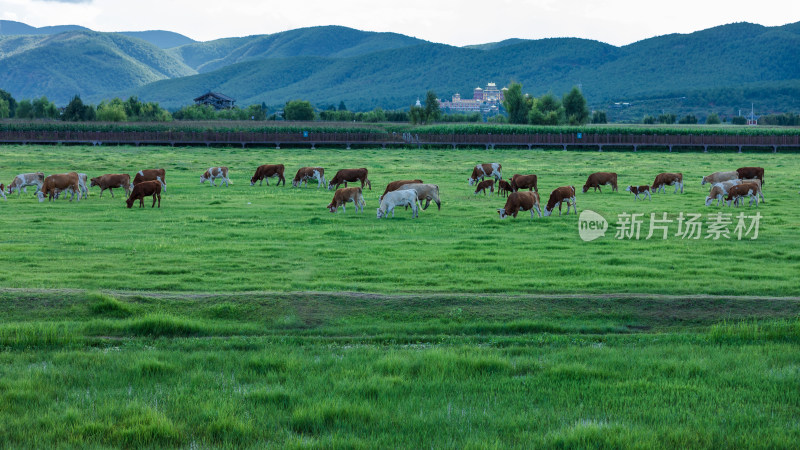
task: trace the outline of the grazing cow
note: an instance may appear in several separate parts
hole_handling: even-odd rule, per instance
[[[666,193],[666,185],[675,185],[675,193],[677,193],[679,188],[681,193],[683,193],[683,188],[682,173],[659,173],[656,177],[652,186],[651,185],[651,189],[657,192],[661,191]]]
[[[282,181],[285,187],[284,168],[283,164],[268,165],[266,164],[260,166],[256,169],[255,173],[251,179],[251,186],[254,186],[258,180],[260,187],[263,183],[263,179],[267,179],[267,185],[269,185],[269,178],[278,177],[278,187]]]
[[[602,193],[601,185],[611,185],[613,191],[618,191],[617,178],[617,174],[609,172],[598,172],[590,175],[589,176],[583,188],[583,193],[587,193],[590,188],[594,188],[596,193],[599,188],[601,193]]]
[[[70,172],[68,173],[51,175],[45,178],[41,190],[37,193],[39,198],[39,202],[43,202],[45,197],[48,197],[48,201],[52,201],[56,194],[61,191],[71,191],[72,195],[70,201],[74,198],[77,192],[79,202],[81,198],[81,191],[79,185],[79,175],[75,172]]]
[[[133,204],[138,198],[139,202],[140,208],[144,208],[144,197],[151,196],[153,197],[153,203],[151,208],[155,207],[156,201],[158,201],[158,206],[160,209],[161,190],[166,187],[159,177],[154,181],[144,181],[134,186],[132,193],[126,201],[127,208],[131,209]]]
[[[2,196],[4,200],[7,200],[6,195],[4,191],[5,190],[5,186],[1,183],[0,184],[0,196]]]
[[[732,201],[738,207],[741,199],[746,196],[750,198],[750,205],[751,207],[754,200],[757,208],[759,202],[758,195],[759,187],[753,183],[744,183],[740,185],[733,186],[729,189],[727,198],[726,199],[727,204],[730,208]]]
[[[570,206],[572,206],[577,215],[577,210],[576,195],[574,186],[562,186],[564,187],[559,187],[552,191],[549,199],[544,211],[544,217],[550,216],[556,206],[558,206],[559,212],[559,217],[561,214],[562,203],[567,203],[567,216],[569,213]]]
[[[392,219],[394,216],[394,208],[397,206],[411,206],[412,210],[412,218],[418,217],[418,208],[419,204],[417,192],[412,189],[402,189],[400,190],[392,191],[383,196],[378,209],[377,207],[377,218],[388,217],[388,213],[392,212]]]
[[[634,194],[634,200],[639,199],[639,194],[643,194],[644,197],[651,200],[650,187],[649,185],[642,185],[638,186],[628,186],[625,190]]]
[[[532,190],[538,193],[537,180],[537,175],[533,174],[525,175],[516,174],[512,176],[510,184],[513,191],[515,192],[521,189],[526,189]]]
[[[357,169],[340,169],[330,181],[328,185],[328,190],[337,189],[342,183],[347,187],[347,182],[360,182],[363,190],[365,183],[371,191],[371,183],[368,177],[368,169],[364,168],[359,168]]]
[[[765,202],[765,199],[763,195],[762,186],[762,180],[758,179],[743,179],[741,180],[742,184],[746,183],[750,183],[755,184],[758,186],[758,193],[760,197],[762,202]]]
[[[165,175],[165,169],[149,169],[141,170],[137,172],[134,178],[133,183],[134,187],[138,184],[145,181],[155,181],[160,179],[163,191],[166,192]]]
[[[737,171],[727,171],[725,172],[716,172],[702,178],[701,186],[707,183],[715,184],[740,178]]]
[[[397,190],[401,187],[408,184],[420,184],[424,182],[418,179],[416,180],[399,180],[391,182],[387,185],[385,192],[379,198],[379,202],[383,197],[386,193]]]
[[[88,179],[88,175],[84,173],[78,173],[79,182],[78,182],[81,195],[81,198],[88,198],[88,189],[86,185]],[[55,198],[58,199],[60,196],[61,191],[57,189],[55,194]]]
[[[8,186],[8,194],[12,194],[16,190],[19,196],[23,191],[27,194],[26,186],[37,186],[37,194],[41,189],[45,178],[44,173],[40,172],[35,173],[25,173],[17,175]]]
[[[542,215],[540,208],[540,195],[536,192],[526,192],[514,192],[509,195],[504,208],[499,209],[497,210],[501,220],[510,215],[516,218],[519,211],[523,211],[530,210],[532,220],[534,217],[534,209],[538,214],[541,219]]]
[[[318,188],[324,185],[326,181],[324,174],[324,169],[320,167],[301,167],[297,172],[294,178],[292,183],[293,187],[299,187],[303,182],[307,187],[307,183],[309,179],[316,179],[318,182]]]
[[[103,191],[107,189],[111,192],[112,197],[114,199],[113,188],[120,188],[124,189],[126,196],[129,196],[133,188],[128,174],[106,174],[99,177],[92,178],[90,181],[90,187],[99,186],[101,189],[100,198],[102,198]]]
[[[504,180],[500,180],[497,184],[498,184],[498,193],[504,197],[513,192],[512,186],[511,185],[508,181]]]
[[[474,193],[476,196],[479,192],[483,191],[484,195],[486,195],[486,189],[489,189],[493,194],[494,190],[494,184],[495,180],[493,179],[490,179],[479,182],[476,189]]]
[[[733,186],[742,184],[742,180],[738,179],[729,180],[716,183],[712,186],[708,195],[706,198],[705,205],[710,206],[714,199],[717,199],[717,205],[718,207],[722,201],[723,203],[724,196],[727,195],[729,189]]]
[[[441,203],[439,197],[439,189],[438,185],[432,184],[414,183],[405,185],[401,188],[404,190],[413,190],[417,192],[417,197],[419,201],[425,200],[426,202],[422,210],[426,210],[432,201],[436,203],[439,211],[441,208]]]
[[[470,186],[476,183],[478,180],[483,181],[484,177],[494,177],[495,180],[498,181],[503,178],[501,174],[502,165],[498,163],[485,163],[476,165],[473,169],[472,174],[468,180]]]
[[[362,213],[365,203],[363,196],[361,187],[351,187],[349,188],[342,188],[335,191],[332,202],[327,207],[331,213],[335,213],[340,206],[345,213],[346,211],[345,204],[352,201],[355,205],[357,213],[360,207]]]
[[[212,167],[206,170],[204,174],[200,178],[201,185],[208,180],[210,181],[210,186],[215,186],[215,181],[218,177],[222,179],[220,186],[224,183],[228,187],[230,181],[228,177],[228,168],[224,166],[218,167]]]
[[[745,179],[754,179],[756,178],[761,180],[761,185],[763,188],[764,180],[764,168],[760,167],[743,167],[736,170],[738,174],[738,178]]]

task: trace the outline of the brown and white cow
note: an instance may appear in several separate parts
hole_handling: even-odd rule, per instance
[[[337,189],[342,183],[347,187],[347,182],[360,182],[363,190],[365,183],[371,191],[371,183],[368,178],[368,169],[364,168],[358,168],[356,169],[340,169],[330,181],[328,185],[328,190]]]
[[[439,196],[439,188],[437,184],[413,183],[402,186],[402,190],[412,190],[416,191],[418,200],[420,201],[425,200],[425,204],[422,210],[426,210],[432,201],[436,203],[439,210],[441,209],[441,202]]]
[[[484,195],[486,195],[486,190],[489,189],[493,194],[494,190],[494,186],[495,180],[493,179],[487,179],[489,180],[484,180],[479,182],[474,193],[476,196],[479,192],[483,191]]]
[[[683,193],[683,188],[682,173],[661,173],[656,176],[653,184],[650,188],[656,192],[663,191],[661,192],[666,192],[666,185],[675,186],[675,193],[677,193],[679,188],[681,193]]]
[[[165,186],[158,176],[156,181],[144,181],[134,186],[133,191],[126,201],[127,207],[130,209],[135,201],[139,199],[139,207],[144,208],[144,198],[148,196],[153,196],[153,203],[150,208],[154,208],[157,200],[159,209],[160,207],[161,191]]]
[[[46,196],[51,202],[58,192],[65,191],[72,191],[71,202],[77,193],[79,202],[81,198],[81,192],[79,184],[79,177],[77,172],[69,172],[69,173],[55,174],[49,176],[45,178],[41,190],[38,192],[39,202],[43,202]]]
[[[716,172],[702,178],[701,186],[709,183],[714,184],[732,180],[739,179],[740,178],[737,171],[726,171],[722,172]]]
[[[161,168],[162,169],[149,169],[139,170],[134,177],[133,183],[134,187],[138,184],[145,181],[155,181],[159,179],[161,183],[163,192],[166,192],[165,169]]]
[[[285,186],[284,169],[284,164],[278,164],[270,165],[266,164],[258,167],[251,179],[251,186],[254,186],[257,181],[261,187],[265,178],[267,181],[267,185],[269,185],[269,178],[278,177],[277,187],[283,182],[284,187]]]
[[[4,200],[7,200],[5,192],[5,188],[4,184],[0,183],[0,196],[2,196]]]
[[[101,189],[100,198],[102,198],[103,191],[107,189],[111,192],[112,198],[114,197],[113,188],[120,188],[124,189],[126,196],[129,196],[133,188],[128,174],[107,174],[90,179],[90,187],[99,186]]]
[[[624,190],[634,194],[634,200],[640,199],[638,195],[643,194],[644,197],[651,200],[650,187],[649,185],[642,185],[638,186],[629,186]]]
[[[419,179],[415,180],[399,180],[391,182],[387,185],[386,189],[383,194],[379,197],[379,201],[382,200],[383,196],[390,192],[397,190],[401,187],[408,184],[420,184],[424,182]]]
[[[508,181],[504,180],[500,180],[497,184],[498,184],[498,193],[504,197],[513,192],[512,186],[511,185]]]
[[[728,190],[728,194],[726,198],[727,205],[730,207],[732,202],[738,207],[740,202],[743,197],[750,197],[750,201],[749,205],[752,206],[754,200],[757,208],[759,200],[758,197],[759,186],[753,183],[744,183],[740,185],[733,186]]]
[[[212,167],[206,170],[204,174],[200,178],[200,183],[203,184],[206,180],[210,181],[210,186],[215,186],[215,180],[220,177],[222,180],[219,186],[223,183],[228,187],[230,182],[228,175],[228,168],[224,166],[220,166],[218,167]]]
[[[339,188],[335,191],[333,199],[327,207],[331,213],[335,213],[340,206],[345,213],[346,211],[346,203],[353,202],[355,205],[357,213],[360,207],[362,213],[365,205],[362,190],[360,187]]]
[[[27,195],[27,191],[26,187],[31,186],[37,186],[37,194],[41,189],[45,178],[44,173],[40,172],[35,173],[25,173],[17,175],[8,186],[8,194],[12,194],[16,190],[19,196],[24,191]]]
[[[529,191],[527,192],[522,191],[509,194],[505,207],[497,210],[501,220],[510,215],[516,218],[519,211],[525,211],[530,210],[532,220],[534,217],[534,209],[538,214],[541,219],[542,215],[540,208],[540,197],[538,193]]]
[[[594,188],[595,192],[599,189],[602,194],[601,185],[609,185],[612,187],[612,191],[618,191],[617,178],[617,174],[610,172],[595,172],[597,173],[590,174],[583,188],[583,193],[587,193],[590,188]]]
[[[483,180],[485,176],[486,177],[492,177],[498,182],[502,177],[501,173],[502,165],[498,163],[486,163],[482,164],[479,164],[474,167],[471,175],[468,180],[470,186],[474,184],[479,180]]]
[[[724,201],[724,196],[726,196],[729,189],[733,186],[742,184],[742,180],[738,179],[734,179],[716,183],[712,186],[706,199],[705,204],[706,206],[710,206],[714,199],[717,199],[717,207]]]
[[[544,211],[544,217],[550,216],[556,206],[559,208],[559,217],[561,214],[562,203],[567,203],[567,216],[571,205],[577,215],[577,210],[576,195],[574,186],[562,186],[564,187],[559,187],[552,191],[549,199]]]
[[[761,180],[761,185],[763,188],[764,180],[764,168],[760,167],[743,167],[736,170],[736,171],[741,179],[752,179],[756,178]]]
[[[526,189],[532,190],[538,193],[537,180],[537,175],[533,174],[526,175],[516,174],[512,176],[510,183],[512,190],[515,192],[522,189]]]
[[[320,167],[301,167],[297,172],[293,180],[292,185],[294,187],[298,187],[305,182],[306,187],[309,179],[316,179],[318,182],[318,188],[324,185],[326,181],[324,174],[324,168]]]

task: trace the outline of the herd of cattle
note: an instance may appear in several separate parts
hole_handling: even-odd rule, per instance
[[[46,176],[41,172],[19,174],[7,187],[0,183],[0,194],[5,199],[7,194],[27,192],[27,187],[37,186],[36,194],[41,203],[46,197],[51,201],[63,193],[65,197],[70,194],[70,200],[88,196],[87,180],[90,187],[100,187],[100,198],[107,188],[114,198],[113,188],[123,189],[127,197],[126,204],[129,209],[137,199],[140,207],[144,207],[144,197],[153,197],[152,207],[160,203],[162,190],[166,192],[166,174],[164,169],[145,169],[136,173],[132,182],[128,174],[106,174],[89,180],[86,174],[73,172]],[[565,203],[568,215],[571,207],[577,215],[576,191],[574,186],[561,186],[552,191],[542,214],[536,174],[516,174],[508,181],[502,179],[502,164],[496,163],[475,165],[468,181],[470,185],[476,185],[475,194],[488,191],[494,193],[496,183],[499,194],[507,197],[505,206],[497,210],[501,219],[510,216],[516,217],[519,211],[530,211],[532,219],[536,210],[539,217],[550,216],[557,206],[560,216]],[[318,188],[327,184],[327,190],[335,190],[334,197],[327,209],[334,214],[339,208],[346,212],[346,203],[354,203],[357,212],[362,211],[365,205],[362,189],[366,186],[372,190],[367,168],[342,169],[328,182],[323,167],[301,167],[292,181],[292,187],[307,186],[309,181],[316,180]],[[758,167],[743,167],[734,171],[716,172],[703,178],[701,185],[712,184],[705,203],[709,207],[717,199],[717,206],[722,202],[739,206],[741,199],[748,198],[758,206],[759,197],[764,200],[762,189],[765,169]],[[377,218],[394,216],[394,209],[399,206],[412,209],[412,218],[418,217],[419,208],[426,210],[433,200],[441,210],[438,185],[425,183],[420,179],[392,181],[378,200]],[[675,193],[683,191],[683,177],[681,173],[662,173],[657,175],[652,185],[628,186],[625,190],[634,194],[634,201],[640,196],[652,200],[651,191],[666,192],[666,186],[675,186]],[[277,185],[286,184],[283,164],[259,165],[251,179],[251,186],[277,177]],[[583,187],[583,194],[592,189],[602,192],[601,186],[611,186],[612,191],[618,191],[617,174],[610,172],[598,172],[590,175]],[[219,178],[219,186],[232,184],[228,177],[228,167],[211,167],[201,176],[200,182],[210,181],[212,187]],[[347,187],[347,183],[358,183],[361,187]]]

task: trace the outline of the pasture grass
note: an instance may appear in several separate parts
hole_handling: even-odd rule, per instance
[[[101,200],[95,187],[87,201],[39,203],[31,193],[1,203],[5,233],[0,242],[3,268],[0,285],[11,288],[77,289],[182,292],[244,292],[251,291],[320,292],[605,293],[612,292],[796,296],[800,254],[797,238],[800,210],[796,179],[800,166],[796,154],[731,153],[599,152],[443,149],[310,149],[35,146],[3,146],[0,155],[0,180],[9,182],[16,173],[35,171],[54,173],[75,170],[95,176],[105,173],[133,173],[142,168],[165,167],[168,187],[160,209],[126,209],[121,193],[113,200],[107,191]],[[474,164],[483,162],[501,162],[505,178],[516,173],[537,173],[543,203],[556,186],[575,185],[579,190],[590,172],[607,170],[619,173],[620,192],[578,194],[578,207],[598,212],[611,222],[606,237],[587,243],[580,240],[576,215],[531,220],[528,214],[500,221],[495,210],[505,204],[501,196],[475,196],[466,181]],[[671,224],[669,239],[646,239],[651,212],[675,221],[680,213],[702,213],[704,219],[721,208],[703,206],[708,188],[699,186],[701,177],[711,172],[755,165],[766,167],[764,192],[768,201],[757,208],[762,215],[758,239],[704,239],[693,240],[676,238],[677,222]],[[323,165],[330,179],[338,168],[367,167],[375,189],[365,192],[367,211],[330,214],[326,209],[333,192],[313,187],[294,189],[289,185],[296,169],[305,165]],[[417,178],[440,185],[443,210],[429,209],[412,221],[409,211],[397,211],[394,220],[375,219],[376,200],[389,180]],[[634,202],[625,185],[651,183],[656,173],[667,171],[684,172],[685,194],[653,194],[653,202]],[[249,179],[257,166],[266,163],[284,163],[289,187],[249,186]],[[640,240],[614,240],[618,213],[644,213]],[[212,188],[198,181],[205,168],[227,164],[234,184],[228,188]],[[755,214],[756,208],[726,209],[722,212]]]

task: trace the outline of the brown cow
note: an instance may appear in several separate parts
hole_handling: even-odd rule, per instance
[[[474,184],[479,180],[483,181],[485,177],[492,177],[498,182],[502,177],[501,173],[502,165],[498,163],[485,163],[483,164],[479,164],[474,167],[471,175],[468,181],[470,186]]]
[[[538,192],[526,192],[514,192],[509,195],[504,208],[498,209],[501,220],[510,215],[516,218],[518,212],[523,211],[530,210],[532,220],[534,216],[534,210],[539,214],[540,219],[542,215],[540,208],[540,198]]]
[[[575,190],[574,186],[562,186],[564,187],[559,187],[552,191],[544,212],[544,216],[550,216],[555,207],[558,206],[560,216],[561,214],[562,203],[567,203],[567,216],[569,213],[570,206],[574,207],[575,214],[577,214],[577,207]]]
[[[160,208],[161,191],[164,186],[159,177],[156,181],[144,181],[134,186],[132,193],[126,201],[127,208],[132,208],[133,203],[138,199],[139,201],[140,208],[144,208],[144,197],[151,196],[153,197],[153,203],[151,208],[155,207],[156,201],[158,201],[158,207]]]
[[[360,181],[362,190],[366,182],[366,184],[371,191],[371,183],[368,178],[368,170],[365,168],[360,168],[356,169],[340,169],[330,181],[328,185],[328,190],[334,189],[338,189],[339,185],[344,184],[347,188],[347,183]]]
[[[348,188],[336,189],[332,202],[327,207],[331,213],[335,213],[340,206],[346,213],[346,203],[351,202],[355,204],[357,213],[360,207],[362,213],[365,205],[365,202],[363,198],[362,189],[359,187],[352,187]]]
[[[90,187],[98,186],[101,188],[100,197],[101,199],[104,190],[108,189],[114,199],[113,188],[123,188],[127,197],[131,194],[132,188],[129,174],[105,174],[91,179]]]
[[[306,187],[308,179],[316,179],[318,182],[318,188],[325,184],[324,168],[320,167],[301,167],[297,172],[294,178],[292,183],[293,187],[298,187],[305,182]]]
[[[759,186],[753,183],[743,183],[739,185],[732,186],[728,191],[728,195],[725,200],[730,208],[732,201],[738,208],[741,198],[746,197],[750,197],[750,201],[749,205],[752,206],[754,200],[757,208],[759,201],[758,193],[760,189]]]
[[[260,187],[263,183],[263,179],[267,179],[267,185],[269,185],[269,178],[278,176],[278,180],[277,185],[279,186],[282,181],[285,187],[284,168],[284,164],[266,165],[267,164],[259,166],[256,170],[255,173],[251,179],[251,186],[254,186],[258,180]]]
[[[679,188],[681,193],[683,193],[683,188],[682,173],[659,173],[656,177],[652,186],[651,185],[651,189],[657,192],[661,191],[665,193],[666,191],[666,185],[675,185],[675,193],[677,193]]]
[[[601,185],[612,185],[612,191],[618,191],[617,178],[617,174],[609,172],[598,172],[590,175],[589,176],[583,188],[583,193],[587,193],[589,188],[594,188],[596,193],[599,188],[601,193],[602,193]]]
[[[68,173],[51,175],[45,178],[41,191],[38,192],[39,202],[43,202],[46,196],[50,202],[59,191],[72,190],[71,202],[77,192],[79,202],[81,198],[81,191],[79,185],[79,177],[77,172],[70,172]]]
[[[494,190],[494,184],[495,180],[493,179],[490,179],[479,182],[476,189],[474,193],[476,196],[479,192],[483,191],[484,195],[486,195],[486,189],[489,189],[493,194]]]
[[[146,181],[155,181],[160,178],[162,186],[164,192],[166,192],[165,175],[165,169],[161,168],[162,169],[147,169],[138,171],[136,174],[133,181],[133,185],[135,186],[140,183]]]
[[[649,185],[642,185],[638,186],[628,186],[625,190],[634,194],[634,200],[638,200],[641,193],[647,199],[651,200],[650,187]]]
[[[391,182],[387,185],[385,192],[379,197],[379,201],[389,192],[397,190],[401,187],[408,184],[421,184],[424,182],[418,179],[416,180],[399,180]]]
[[[511,179],[510,183],[511,187],[514,192],[519,191],[517,190],[528,188],[529,190],[533,190],[538,193],[537,180],[537,175],[533,174],[525,175],[515,174]]]
[[[761,185],[763,188],[764,180],[764,168],[760,167],[743,167],[736,170],[738,174],[740,179],[752,179],[756,178],[761,180]]]
[[[500,180],[497,184],[498,184],[498,191],[500,195],[504,196],[504,197],[513,192],[512,186],[511,185],[508,181],[504,180]]]

